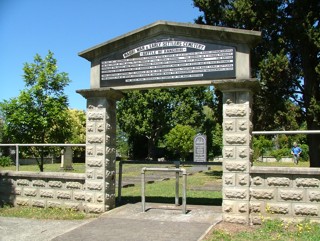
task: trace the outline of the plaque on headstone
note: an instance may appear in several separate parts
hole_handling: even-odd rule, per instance
[[[206,141],[206,137],[207,136],[198,134],[194,138],[194,162],[206,162],[207,160],[207,150]]]
[[[101,61],[101,87],[108,87],[132,85],[138,84],[170,82],[208,80],[224,78],[235,78],[235,48],[230,46],[226,46],[196,41],[187,39],[167,38],[154,39],[138,46],[134,46],[122,52],[117,52]]]

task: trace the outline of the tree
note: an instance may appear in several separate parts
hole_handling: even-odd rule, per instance
[[[142,136],[147,139],[148,145],[148,157],[155,160],[155,147],[161,133],[167,126],[170,121],[171,116],[167,114],[172,112],[172,106],[170,103],[170,89],[151,89],[153,90],[139,91],[133,91],[128,93],[126,97],[121,100],[118,105],[118,119],[120,128],[126,132],[130,140],[134,140],[137,136]]]
[[[318,0],[305,1],[301,0],[261,0],[257,1],[251,0],[194,0],[194,5],[200,9],[204,14],[197,19],[196,23],[220,26],[262,31],[263,37],[261,43],[252,51],[252,66],[253,74],[259,78],[262,89],[260,93],[255,96],[254,109],[255,114],[254,119],[255,128],[262,130],[279,129],[273,120],[275,112],[280,111],[290,113],[286,108],[285,102],[289,100],[296,105],[307,124],[307,130],[320,130],[320,65],[319,61],[320,41],[320,5]],[[320,152],[320,138],[316,135],[308,135],[307,139],[310,150],[310,167],[320,167],[318,156]]]
[[[197,133],[191,126],[187,125],[182,125],[178,124],[178,125],[171,129],[167,135],[165,135],[165,143],[168,149],[180,155],[182,160],[185,161],[188,154],[192,151],[193,147],[193,139],[194,137]]]
[[[33,63],[24,63],[24,69],[23,79],[25,83],[25,89],[21,91],[18,97],[5,101],[0,104],[1,111],[5,122],[4,128],[6,139],[9,143],[64,143],[72,134],[70,126],[70,122],[68,122],[68,101],[67,97],[64,93],[64,89],[70,81],[67,74],[63,72],[58,73],[57,62],[50,50],[44,59],[36,53]],[[46,149],[42,146],[40,150],[32,148],[28,148],[36,157],[40,155],[40,159],[37,160],[40,171],[43,171],[43,161],[46,154]]]
[[[0,143],[4,142],[3,141],[4,129],[4,122],[2,118],[0,116]]]
[[[71,136],[67,139],[68,143],[78,144],[85,143],[86,141],[86,114],[83,110],[69,109],[67,110],[69,121],[68,119],[68,123],[71,123]]]
[[[70,123],[70,127],[71,135],[68,139],[64,140],[68,143],[77,144],[82,144],[86,143],[86,115],[85,111],[81,110],[71,109],[67,110],[68,114],[68,118],[67,122]],[[73,152],[74,162],[84,162],[85,160],[85,148],[81,147],[74,147],[72,148]]]
[[[121,100],[118,105],[118,119],[120,128],[127,133],[129,141],[142,142],[138,145],[140,149],[145,144],[143,140],[147,139],[148,147],[148,158],[156,160],[156,148],[159,141],[164,135],[168,133],[170,129],[179,123],[180,124],[195,126],[201,128],[201,121],[204,117],[203,112],[203,107],[206,103],[206,99],[208,95],[206,88],[202,87],[196,88],[154,89],[139,91],[133,91],[128,93],[126,97]]]
[[[223,141],[223,132],[221,124],[217,123],[216,123],[213,130],[212,131],[212,152],[214,157],[216,156],[220,156],[222,155]]]

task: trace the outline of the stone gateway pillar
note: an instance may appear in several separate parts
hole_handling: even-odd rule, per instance
[[[97,90],[83,90],[77,91],[87,99],[86,128],[86,203],[85,208],[87,212],[94,213],[101,213],[109,210],[115,207],[116,153],[116,101],[122,97],[122,94],[116,91],[107,89],[101,89]]]
[[[223,208],[223,221],[245,224],[249,224],[250,200],[250,168],[252,160],[252,151],[251,147],[252,135],[252,112],[251,108],[252,104],[252,94],[259,86],[258,80],[253,79],[230,81],[220,81],[216,82],[215,87],[223,92],[223,97]]]

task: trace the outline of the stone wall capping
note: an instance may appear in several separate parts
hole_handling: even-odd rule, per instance
[[[69,180],[67,179],[77,180],[81,180],[85,181],[86,176],[84,175],[86,174],[78,173],[58,172],[39,172],[19,171],[0,171],[0,179],[2,179],[6,177],[21,177],[26,178],[45,179],[62,179]]]
[[[236,92],[243,91],[247,91],[249,90],[253,92],[258,92],[260,89],[260,82],[255,78],[250,78],[248,79],[232,79],[216,80],[212,82],[216,89],[226,92],[233,92],[238,91]]]
[[[82,95],[83,97],[87,99],[90,98],[103,97],[112,99],[116,100],[120,100],[124,95],[121,91],[113,89],[114,88],[105,87],[103,88],[96,88],[86,89],[76,90],[77,93]]]
[[[293,168],[281,167],[262,167],[252,166],[250,172],[252,174],[275,174],[273,175],[280,174],[285,174],[312,175],[320,175],[320,168],[298,168],[291,167]]]

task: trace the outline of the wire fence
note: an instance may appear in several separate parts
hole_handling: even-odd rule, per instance
[[[256,137],[253,142],[254,156],[254,160],[265,162],[289,162],[293,161],[291,152],[292,146],[294,142],[298,142],[302,150],[302,161],[308,161],[309,157],[308,153],[309,149],[306,139],[306,135],[314,135],[320,134],[320,130],[295,130],[293,131],[253,131],[252,134]],[[270,135],[274,138],[258,139],[262,136],[267,136]],[[297,135],[294,137],[292,136]]]
[[[40,144],[29,144],[15,143],[13,144],[0,144],[0,147],[14,147],[16,170],[19,171],[19,147],[86,147],[86,144],[56,144],[52,143]],[[261,135],[275,135],[273,136],[282,135],[294,135],[303,134],[307,135],[312,134],[320,134],[320,130],[296,130],[294,131],[254,131],[253,130],[252,135],[256,136]]]
[[[52,143],[40,144],[20,144],[16,143],[14,144],[0,144],[0,147],[15,147],[15,159],[16,171],[19,171],[19,165],[20,167],[19,158],[19,147],[86,147],[86,144],[56,144]]]

